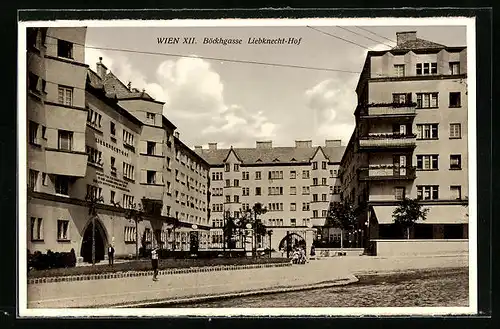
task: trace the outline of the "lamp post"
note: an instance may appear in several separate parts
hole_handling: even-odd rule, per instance
[[[191,239],[191,241],[198,245],[191,245],[191,252],[193,252],[194,251],[197,255],[199,246],[198,230],[197,232],[198,227],[196,224],[192,224],[191,229],[192,227],[195,239]]]
[[[247,237],[247,233],[250,233],[251,228],[252,230],[252,225],[249,223],[246,224],[246,229],[247,229],[245,233],[245,242],[244,240],[245,246],[245,255],[246,253],[246,249]],[[253,249],[253,238],[252,240],[252,251]]]

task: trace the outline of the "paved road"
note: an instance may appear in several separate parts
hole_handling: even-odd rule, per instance
[[[225,294],[253,290],[269,289],[284,286],[300,286],[314,284],[321,282],[352,278],[352,274],[379,271],[383,272],[414,269],[441,267],[460,267],[467,266],[468,260],[467,256],[444,257],[378,258],[362,256],[358,257],[340,257],[316,260],[304,265],[295,265],[291,267],[269,268],[229,271],[184,274],[160,276],[160,280],[156,282],[152,281],[151,277],[143,277],[35,284],[28,285],[28,308],[47,308],[94,307],[155,300],[165,300],[197,296]]]

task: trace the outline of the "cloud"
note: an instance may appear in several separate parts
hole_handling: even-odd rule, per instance
[[[354,128],[355,123],[353,113],[355,109],[357,98],[354,90],[356,78],[349,78],[337,76],[333,76],[332,78],[321,81],[309,89],[305,91],[306,104],[314,118],[314,126],[316,134],[316,138],[323,139],[342,139],[343,143],[347,143]]]

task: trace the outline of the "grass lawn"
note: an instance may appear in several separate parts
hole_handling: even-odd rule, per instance
[[[97,264],[95,267],[91,266],[84,266],[68,268],[60,268],[44,270],[33,270],[28,273],[28,278],[53,277],[77,275],[95,274],[134,271],[143,271],[152,270],[150,260],[135,260],[130,262],[118,263],[111,266],[106,263],[101,265]],[[286,263],[290,261],[285,258],[225,258],[203,259],[159,259],[159,269],[185,268],[210,266],[231,265],[265,264],[276,263]]]

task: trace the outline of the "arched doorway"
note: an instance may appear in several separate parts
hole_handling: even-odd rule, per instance
[[[279,245],[279,249],[287,251],[287,250],[291,251],[294,248],[299,247],[304,248],[306,247],[306,243],[304,238],[298,234],[296,233],[289,233],[280,241]]]
[[[95,220],[95,258],[96,262],[104,260],[105,252],[107,245],[107,237],[106,232],[102,224],[97,217]],[[93,227],[92,220],[89,220],[89,223],[84,231],[80,254],[84,262],[92,263],[92,231]]]

